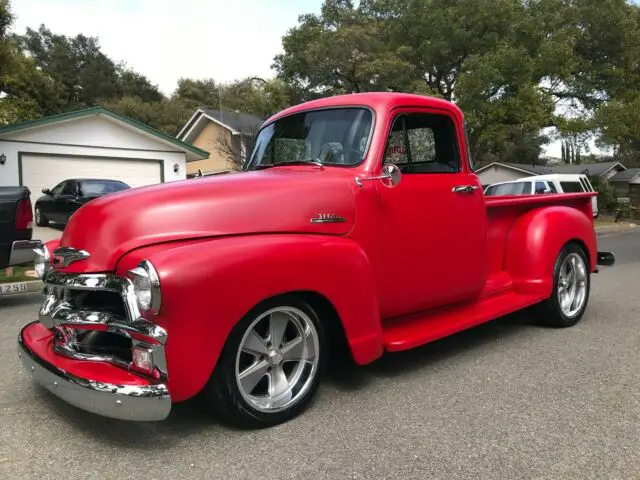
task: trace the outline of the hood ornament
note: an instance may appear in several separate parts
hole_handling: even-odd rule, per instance
[[[90,257],[89,253],[83,250],[79,250],[71,247],[59,247],[53,251],[54,266],[59,267],[67,267],[73,263]]]
[[[334,213],[321,213],[310,219],[311,223],[342,223],[347,222],[345,218]]]

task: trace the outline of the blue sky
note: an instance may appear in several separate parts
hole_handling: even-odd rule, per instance
[[[168,0],[12,0],[12,9],[17,18],[13,30],[17,33],[23,33],[27,27],[37,29],[42,22],[55,33],[74,36],[79,33],[99,38],[103,52],[116,61],[122,60],[137,71],[145,75],[167,95],[175,89],[178,78],[213,78],[219,81],[228,81],[253,75],[265,77],[273,76],[270,66],[275,55],[281,51],[281,37],[296,24],[299,14],[318,12],[323,0]]]

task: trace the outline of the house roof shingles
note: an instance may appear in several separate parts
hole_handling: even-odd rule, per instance
[[[619,172],[609,180],[614,182],[619,181],[623,181],[628,182],[633,180],[636,176],[640,175],[640,168],[630,168]]]
[[[205,108],[200,108],[205,114],[230,127],[237,132],[244,133],[254,134],[260,127],[264,123],[264,119],[254,115],[229,111],[214,110]]]
[[[558,174],[576,174],[585,173],[589,175],[595,175],[600,176],[612,168],[620,162],[607,162],[583,164],[561,165],[540,165],[522,164],[498,162],[498,164],[508,167],[529,172],[535,175]]]

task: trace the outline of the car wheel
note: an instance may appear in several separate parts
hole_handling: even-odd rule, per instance
[[[49,221],[44,215],[39,207],[36,207],[35,212],[35,219],[36,225],[41,227],[45,227],[49,225]]]
[[[553,291],[551,297],[536,307],[540,323],[554,327],[569,327],[578,323],[586,310],[590,293],[590,272],[588,259],[582,248],[575,244],[571,243],[564,246],[556,260],[553,271]]]
[[[242,428],[263,428],[286,422],[301,413],[308,405],[316,393],[325,365],[325,334],[319,319],[314,310],[306,303],[294,297],[287,296],[261,304],[246,315],[235,327],[229,337],[213,374],[204,390],[215,412],[221,420]]]

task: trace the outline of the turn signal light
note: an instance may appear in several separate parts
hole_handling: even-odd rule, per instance
[[[150,374],[152,374],[154,370],[152,351],[149,349],[137,347],[133,347],[132,352],[132,361],[133,367],[137,370]]]

